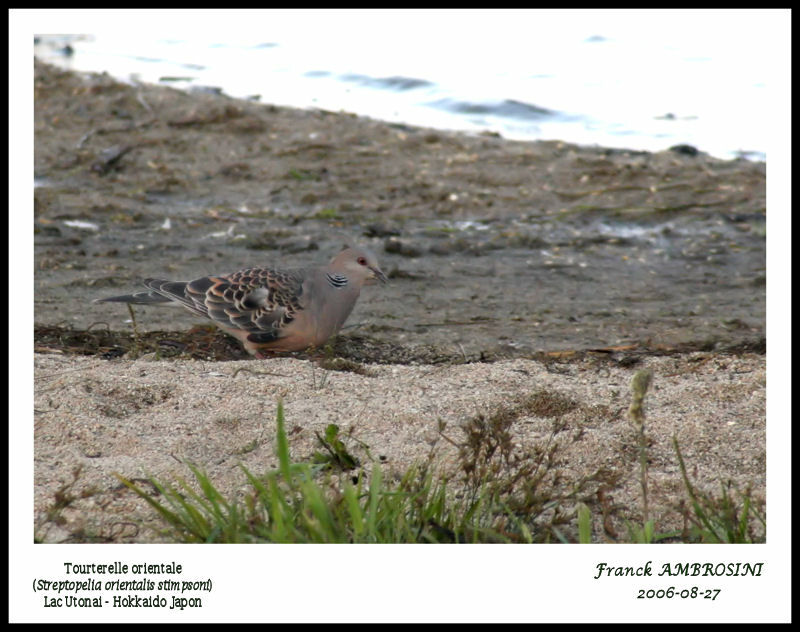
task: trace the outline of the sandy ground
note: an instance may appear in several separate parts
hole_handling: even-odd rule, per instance
[[[439,423],[446,422],[444,433],[457,443],[464,441],[464,424],[537,393],[546,400],[570,403],[518,415],[510,429],[517,451],[558,443],[557,470],[562,482],[553,482],[553,490],[562,490],[602,469],[617,482],[610,487],[591,482],[578,497],[593,510],[596,541],[613,540],[613,534],[626,538],[622,519],[637,519],[641,507],[636,436],[628,416],[631,377],[638,368],[650,368],[655,375],[646,402],[651,511],[662,531],[683,526],[677,509],[685,495],[671,436],[676,435],[697,488],[719,495],[719,484],[731,481],[741,489],[752,484],[756,501],[765,501],[765,358],[761,355],[728,356],[698,353],[674,357],[648,358],[632,369],[597,359],[549,365],[527,359],[445,366],[371,365],[367,375],[324,370],[307,360],[286,359],[240,362],[155,361],[145,358],[134,361],[36,354],[36,414],[35,519],[38,537],[50,542],[84,538],[105,541],[158,541],[150,508],[119,485],[114,473],[138,480],[152,475],[165,482],[192,477],[183,459],[203,467],[222,491],[235,496],[247,487],[238,463],[257,473],[276,468],[274,437],[277,399],[284,401],[292,457],[305,461],[319,448],[316,437],[330,423],[338,424],[352,453],[369,467],[370,458],[379,459],[386,473],[397,476],[413,463],[432,459],[440,470],[456,479],[459,471],[456,447],[440,437]],[[72,480],[76,465],[84,468],[69,494],[79,498],[61,512],[62,525],[46,518],[59,488]],[[604,508],[611,516],[609,533],[603,527]],[[575,502],[564,503],[568,514]]]
[[[205,92],[186,93],[155,86],[123,85],[106,76],[82,76],[35,64],[35,350],[35,535],[45,541],[154,542],[151,511],[121,486],[113,473],[139,478],[188,476],[185,458],[206,469],[221,489],[240,493],[245,484],[238,462],[259,473],[272,467],[277,398],[284,398],[293,456],[304,459],[317,449],[315,433],[336,422],[367,468],[374,457],[394,474],[425,458],[450,475],[458,472],[457,449],[436,430],[445,421],[447,438],[459,443],[470,420],[535,396],[566,405],[516,410],[511,433],[520,451],[558,442],[556,492],[602,469],[605,482],[588,483],[578,496],[593,509],[597,542],[624,535],[623,519],[638,519],[640,507],[636,439],[627,415],[631,376],[645,366],[655,373],[647,404],[652,509],[661,530],[683,526],[675,507],[685,498],[670,438],[676,434],[697,486],[715,494],[728,479],[765,499],[765,164],[719,160],[682,148],[655,154],[573,146],[556,142],[527,143],[391,125],[342,113],[290,110]],[[91,306],[93,298],[130,292],[145,276],[195,277],[257,264],[303,265],[324,262],[349,240],[375,249],[391,284],[366,288],[334,353],[359,363],[362,372],[326,370],[307,357],[252,361],[234,352],[161,359],[125,355],[131,340],[127,311],[118,305]],[[175,310],[137,310],[139,330],[185,340],[196,320]],[[100,345],[86,332],[107,330],[129,343]],[[60,488],[75,500],[53,513]]]

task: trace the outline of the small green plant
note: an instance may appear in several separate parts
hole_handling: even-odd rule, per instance
[[[655,532],[655,521],[651,519],[646,521],[640,526],[637,524],[626,521],[626,525],[629,534],[629,538],[632,543],[643,544],[649,544],[654,542],[658,539],[669,537],[667,534],[660,534],[657,536]]]
[[[317,175],[313,173],[307,171],[291,168],[288,173],[288,176],[298,181],[315,180],[319,179]]]
[[[325,219],[334,220],[341,219],[341,216],[337,210],[333,208],[324,208],[317,212],[314,217],[317,219]]]
[[[652,543],[656,540],[655,521],[649,518],[647,459],[647,438],[645,432],[645,424],[644,401],[647,391],[652,381],[652,371],[644,369],[636,372],[633,377],[631,383],[632,400],[629,409],[629,418],[636,431],[639,457],[640,477],[639,477],[642,496],[642,526],[626,521],[630,539],[635,543]]]
[[[337,468],[344,471],[351,470],[360,465],[358,459],[350,454],[342,441],[339,437],[339,427],[335,424],[330,424],[326,427],[325,436],[323,437],[316,433],[317,438],[326,452],[316,452],[312,458],[312,463],[321,464],[328,468]]]
[[[696,489],[690,482],[676,436],[673,436],[673,446],[678,458],[682,477],[693,509],[693,513],[683,508],[685,526],[683,533],[683,541],[710,543],[752,543],[765,542],[766,522],[762,510],[754,506],[750,488],[746,489],[744,493],[737,492],[741,499],[741,506],[729,494],[730,482],[721,484],[721,498],[715,498]],[[756,533],[756,523],[761,524],[761,533]]]
[[[647,442],[645,431],[644,399],[652,379],[652,372],[648,370],[641,370],[636,373],[631,381],[632,400],[629,410],[629,418],[636,428],[639,451],[640,475],[640,485],[642,490],[643,520],[645,526],[643,530],[652,533],[652,524],[648,529],[649,517],[647,467]]]

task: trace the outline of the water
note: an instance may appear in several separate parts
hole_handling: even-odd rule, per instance
[[[173,13],[142,12],[122,31],[119,24],[103,19],[85,36],[40,37],[34,51],[39,58],[79,71],[106,71],[115,76],[178,87],[215,86],[234,97],[259,97],[264,103],[348,111],[378,119],[444,129],[499,132],[505,138],[562,140],[581,144],[655,151],[685,143],[718,157],[766,160],[764,130],[767,78],[775,12],[719,11],[372,11],[267,11],[259,12],[178,12],[183,24],[164,19]],[[62,53],[67,44],[72,54]]]

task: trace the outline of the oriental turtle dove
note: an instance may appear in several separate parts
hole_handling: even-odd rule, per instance
[[[286,269],[249,268],[226,275],[209,276],[186,282],[145,279],[144,284],[149,290],[128,295],[99,299],[94,302],[122,302],[136,304],[180,304],[196,315],[208,318],[223,330],[240,340],[247,351],[258,358],[263,358],[271,352],[297,351],[320,346],[339,331],[350,314],[365,282],[375,278],[386,284],[386,277],[379,267],[375,256],[366,249],[348,248],[338,254],[326,267]]]

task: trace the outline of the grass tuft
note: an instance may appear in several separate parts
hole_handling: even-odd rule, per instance
[[[277,412],[276,451],[279,463],[277,470],[258,477],[241,465],[251,488],[243,502],[227,500],[201,469],[187,462],[194,479],[193,483],[178,479],[177,485],[167,485],[150,478],[156,495],[117,474],[122,483],[150,504],[167,525],[167,536],[180,542],[527,542],[569,539],[559,530],[541,530],[530,518],[548,512],[553,526],[565,517],[554,511],[556,503],[535,492],[537,482],[544,479],[536,473],[547,459],[548,450],[536,454],[534,460],[502,473],[492,461],[499,454],[499,463],[515,464],[506,418],[500,416],[486,424],[476,418],[462,445],[474,464],[466,469],[466,480],[473,484],[468,493],[452,493],[448,479],[435,475],[426,464],[410,467],[396,484],[385,481],[380,464],[374,463],[368,473],[362,468],[355,477],[333,475],[333,470],[354,469],[359,463],[349,453],[335,425],[328,426],[325,437],[318,437],[327,452],[307,463],[291,462],[283,406],[279,401]],[[476,434],[482,434],[489,447],[479,447]],[[491,474],[503,474],[491,481]]]
[[[716,498],[695,488],[690,481],[677,439],[673,435],[673,444],[679,463],[682,478],[690,500],[692,512],[684,505],[682,511],[684,518],[683,540],[689,542],[712,543],[762,543],[766,541],[766,521],[762,507],[756,507],[749,487],[743,492],[736,490],[738,502],[730,495],[729,490],[732,486],[732,482],[720,483],[721,496]],[[761,525],[760,531],[756,532],[756,523]]]
[[[282,401],[277,404],[275,449],[279,466],[259,476],[240,465],[248,486],[242,495],[228,499],[198,466],[187,463],[192,476],[167,485],[152,478],[133,481],[117,475],[122,484],[144,499],[161,518],[160,537],[180,542],[372,543],[482,543],[593,542],[602,535],[593,529],[592,507],[601,507],[603,532],[611,533],[609,518],[620,509],[606,501],[623,474],[601,471],[578,481],[563,480],[560,451],[561,418],[554,414],[549,438],[527,449],[514,443],[510,427],[533,408],[542,411],[540,395],[467,420],[457,441],[445,434],[446,426],[440,421],[439,436],[458,447],[459,468],[451,480],[433,471],[433,449],[429,459],[412,466],[399,477],[386,477],[378,461],[363,466],[345,444],[353,438],[342,435],[334,423],[318,438],[322,447],[307,463],[292,461]],[[628,542],[764,542],[765,523],[762,506],[752,498],[749,487],[743,494],[723,484],[720,498],[699,492],[690,482],[677,440],[673,440],[689,502],[682,505],[685,528],[678,532],[659,532],[656,520],[648,516],[645,501],[647,485],[643,401],[650,378],[634,377],[630,417],[638,429],[643,506],[642,522],[626,522]],[[94,490],[77,495],[71,492],[81,472],[75,471],[74,480],[59,489],[46,521],[61,525],[61,511]],[[555,412],[573,409],[571,402],[551,400],[543,409]],[[76,532],[70,541],[97,541],[96,535]],[[41,530],[34,540],[45,541]]]

